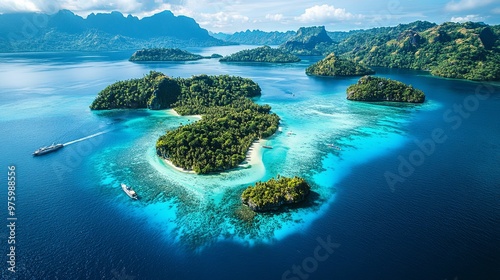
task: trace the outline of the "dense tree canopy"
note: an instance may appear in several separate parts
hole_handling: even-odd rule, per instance
[[[281,205],[298,203],[304,200],[310,191],[310,187],[303,178],[296,177],[290,178],[286,177],[282,177],[278,175],[277,179],[273,178],[265,182],[258,182],[253,186],[248,187],[241,195],[241,199],[243,203],[248,205],[253,211],[269,211],[278,209]]]
[[[177,112],[183,115],[202,114],[203,118],[199,121],[168,132],[158,140],[156,146],[158,155],[171,161],[174,165],[203,174],[226,170],[238,166],[245,158],[246,153],[253,142],[258,138],[270,137],[278,129],[279,117],[275,114],[270,112],[271,107],[267,105],[257,105],[247,98],[260,95],[260,87],[251,80],[238,77],[201,75],[188,79],[179,80],[182,90],[180,98],[173,106]]]
[[[402,102],[421,103],[425,101],[425,96],[423,92],[414,88],[410,85],[408,86],[398,81],[382,78],[369,76],[365,76],[360,78],[357,84],[352,85],[347,88],[347,99],[361,101],[389,101]]]
[[[198,60],[204,58],[203,56],[191,53],[187,51],[176,48],[155,48],[151,49],[144,49],[136,51],[129,59],[131,61],[183,61]]]
[[[129,108],[133,109],[138,108],[143,108],[158,109],[169,108],[171,104],[177,100],[181,90],[176,80],[168,77],[159,72],[152,71],[142,78],[116,82],[102,90],[89,107],[93,110],[118,109]]]
[[[310,75],[321,76],[361,76],[365,75],[374,74],[375,72],[371,69],[359,63],[354,62],[346,59],[337,57],[333,52],[325,58],[310,66],[306,70],[306,74]]]
[[[196,54],[191,53],[187,51],[176,48],[153,48],[151,49],[144,49],[136,51],[130,58],[129,60],[138,62],[159,61],[190,61],[202,59],[207,58],[219,58],[223,56],[217,54],[213,54],[210,56],[203,56]]]
[[[275,49],[268,46],[258,47],[259,48],[243,50],[220,59],[221,62],[260,62],[283,63],[287,63],[296,62],[300,61],[300,58],[281,49]]]
[[[336,53],[355,61],[371,66],[376,66],[425,70],[430,70],[433,75],[452,78],[475,80],[500,80],[500,31],[498,26],[489,26],[482,23],[447,23],[436,25],[426,22],[417,22],[407,25],[401,25],[391,28],[379,28],[357,33],[338,44],[334,46]]]
[[[279,118],[276,114],[272,113],[269,105],[257,105],[249,98],[261,95],[261,89],[256,83],[249,79],[225,75],[216,76],[200,75],[186,79],[180,78],[172,79],[161,73],[152,71],[143,78],[117,82],[101,91],[90,107],[95,110],[125,108],[148,108],[152,109],[173,108],[181,115],[203,114],[202,120],[168,132],[159,138],[156,145],[158,155],[171,161],[174,165],[200,173],[206,173],[225,170],[235,167],[243,161],[250,146],[255,139],[269,137],[278,129]]]

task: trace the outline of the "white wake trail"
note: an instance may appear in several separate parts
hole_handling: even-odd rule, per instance
[[[112,131],[110,130],[111,129],[107,130],[90,135],[82,138],[65,143],[62,145],[66,146],[82,141],[98,136],[106,133]]]

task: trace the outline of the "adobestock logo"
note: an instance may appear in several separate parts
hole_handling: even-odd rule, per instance
[[[423,140],[414,139],[414,142],[417,147],[406,156],[400,155],[398,157],[399,164],[396,172],[386,171],[384,174],[385,180],[393,193],[397,183],[403,183],[415,172],[416,168],[422,166],[427,158],[433,155],[439,146],[437,145],[445,143],[449,139],[445,129],[438,127],[432,130],[430,137]],[[460,128],[465,120],[469,118],[473,112],[477,111],[480,106],[480,102],[489,99],[491,95],[495,90],[491,85],[485,84],[481,84],[476,88],[475,93],[465,97],[461,104],[454,104],[452,108],[446,110],[443,114],[443,121],[450,126],[449,129],[454,131]]]
[[[311,256],[307,257],[302,261],[300,265],[293,264],[290,270],[285,271],[282,275],[282,280],[304,280],[309,278],[311,274],[315,272],[318,268],[320,263],[326,261],[330,255],[334,253],[334,249],[340,247],[340,244],[334,243],[331,240],[331,236],[327,236],[326,241],[320,237],[316,238],[319,245],[315,247],[313,251]]]

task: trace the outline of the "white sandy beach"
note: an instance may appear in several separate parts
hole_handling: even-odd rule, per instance
[[[253,142],[251,146],[250,146],[245,158],[246,164],[241,164],[244,166],[259,167],[264,168],[262,157],[262,146],[260,140],[257,140]]]
[[[177,171],[190,174],[197,174],[194,171],[190,170],[189,170],[175,166],[171,161],[166,159],[162,159],[166,165],[167,164],[170,167],[176,170]]]
[[[264,166],[262,158],[262,147],[260,143],[260,139],[253,142],[248,151],[245,159],[243,163],[238,166],[245,168],[249,166],[252,168],[264,169]],[[171,161],[166,159],[162,159],[165,164],[179,172],[191,174],[197,174],[193,171],[178,167],[174,165]],[[239,169],[238,167],[234,169]]]
[[[202,117],[201,115],[192,115],[182,116],[179,114],[173,109],[168,109],[166,110],[167,114],[178,117],[193,117],[199,119],[203,118]]]

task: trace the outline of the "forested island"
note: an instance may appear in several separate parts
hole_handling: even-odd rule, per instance
[[[264,46],[252,49],[243,50],[222,58],[218,61],[223,62],[257,62],[280,63],[288,63],[299,62],[300,58],[283,50],[279,49],[272,48],[268,46]]]
[[[248,187],[242,194],[241,197],[242,202],[250,207],[254,211],[262,212],[267,211],[278,210],[282,205],[291,204],[295,204],[305,200],[310,191],[310,187],[304,179],[299,177],[287,178],[289,177],[283,177],[278,175],[277,179],[273,178],[265,182],[258,182],[253,186]]]
[[[159,138],[156,144],[156,151],[159,156],[170,161],[176,166],[202,174],[227,170],[236,167],[243,161],[250,146],[256,139],[268,137],[276,132],[279,122],[279,117],[271,111],[271,107],[267,105],[257,105],[249,98],[261,95],[261,89],[256,83],[249,79],[225,75],[215,76],[201,75],[188,78],[171,78],[159,72],[153,72],[140,79],[134,79],[118,82],[109,86],[99,93],[97,97],[89,107],[94,110],[126,108],[146,108],[155,109],[174,108],[180,115],[188,115],[199,114],[203,115],[201,120],[178,128],[168,132]]]
[[[366,101],[385,101],[400,102],[421,103],[425,101],[425,94],[420,90],[414,88],[410,85],[408,86],[401,82],[388,79],[370,76],[361,77],[356,84],[352,85],[347,88],[347,100]]]
[[[136,51],[131,57],[129,61],[143,62],[154,61],[191,61],[203,59],[208,58],[218,58],[223,56],[217,54],[213,54],[210,56],[203,56],[196,54],[191,53],[187,51],[176,48],[155,48],[151,49],[144,49]]]
[[[344,34],[333,41],[323,27],[301,27],[293,37],[279,47],[294,54],[305,55],[327,55],[332,52],[340,57],[372,67],[404,68],[429,71],[433,75],[450,78],[484,81],[500,80],[500,25],[491,26],[483,23],[468,22],[464,23],[453,23],[449,22],[438,25],[424,21],[418,21],[408,24],[403,24],[393,27],[383,27],[357,31]]]
[[[397,68],[406,68],[424,70],[430,70],[431,74],[443,77],[476,80],[500,80],[500,26],[489,26],[483,23],[444,23],[440,25],[420,21],[413,23],[390,28],[378,28],[355,34],[334,47],[338,53],[343,53],[347,58],[364,63],[367,65]]]
[[[372,69],[359,63],[354,62],[343,58],[337,57],[333,52],[325,58],[310,66],[306,70],[306,75],[323,76],[362,76],[376,73]]]

